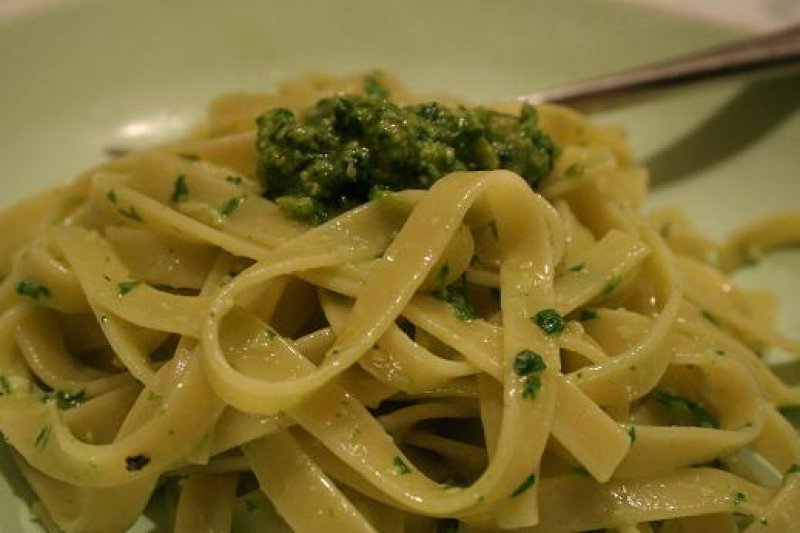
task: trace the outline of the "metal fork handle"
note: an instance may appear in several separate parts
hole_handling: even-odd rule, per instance
[[[751,72],[789,65],[800,65],[800,24],[780,31],[689,55],[606,76],[590,79],[520,96],[518,100],[531,103],[555,102],[578,106],[589,105],[649,90],[674,86],[726,76]]]

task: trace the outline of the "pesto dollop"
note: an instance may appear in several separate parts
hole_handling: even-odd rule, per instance
[[[557,150],[551,139],[538,128],[536,108],[524,104],[519,117],[483,108],[451,107],[435,102],[400,107],[388,99],[388,92],[372,78],[367,78],[364,95],[343,95],[322,99],[299,117],[289,109],[279,108],[267,111],[257,119],[257,171],[265,187],[265,196],[275,201],[283,211],[294,218],[313,223],[320,223],[337,214],[369,200],[372,189],[387,190],[428,189],[436,180],[453,171],[507,169],[519,173],[534,189],[552,169]]]

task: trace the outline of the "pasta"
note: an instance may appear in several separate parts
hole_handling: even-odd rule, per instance
[[[800,523],[800,439],[789,418],[800,401],[800,387],[782,380],[762,354],[771,346],[800,355],[800,341],[779,334],[771,324],[775,314],[770,297],[744,293],[731,284],[726,274],[771,249],[800,241],[800,213],[785,213],[743,229],[722,246],[702,238],[676,210],[641,215],[648,173],[634,162],[620,131],[591,124],[583,115],[555,106],[538,107],[539,124],[561,150],[554,167],[535,191],[521,177],[507,170],[453,172],[426,189],[389,193],[314,227],[288,218],[262,192],[255,175],[254,118],[270,107],[307,108],[323,94],[359,90],[362,78],[310,77],[270,95],[234,94],[213,102],[207,122],[191,139],[120,157],[2,214],[17,235],[4,244],[0,296],[0,427],[38,501],[36,511],[46,528],[70,532],[127,530],[152,501],[174,502],[169,521],[176,532],[247,530],[247,523],[294,531],[621,531],[797,531]],[[399,101],[420,101],[391,80],[384,80]]]

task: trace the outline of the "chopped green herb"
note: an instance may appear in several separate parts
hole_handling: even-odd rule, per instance
[[[112,188],[113,189],[109,189],[106,196],[108,200],[112,203],[116,204],[117,200],[117,197],[114,189]]]
[[[733,493],[730,498],[734,506],[738,506],[746,502],[747,502],[747,498],[745,494],[737,491],[737,492]]]
[[[129,281],[121,282],[117,284],[117,292],[116,290],[118,296],[123,296],[129,293],[141,285],[141,281],[131,280],[133,281]]]
[[[272,340],[276,335],[277,334],[275,330],[270,326],[266,326],[264,329],[264,335],[267,340]]]
[[[533,373],[541,371],[547,368],[547,365],[541,355],[530,350],[525,349],[519,352],[515,357],[513,364],[515,373],[519,376],[526,376]]]
[[[791,475],[800,474],[800,464],[792,464],[787,471],[785,475],[785,477],[787,477]]]
[[[243,183],[243,178],[240,176],[233,175],[229,175],[224,179],[228,182],[237,185],[239,185]]]
[[[635,442],[637,437],[636,428],[634,425],[630,425],[632,426],[629,426],[627,432],[631,443]]]
[[[566,169],[564,175],[570,178],[579,177],[583,175],[585,171],[585,167],[579,163],[571,163]]]
[[[189,192],[188,187],[186,184],[186,178],[184,174],[180,174],[176,179],[174,185],[173,192],[171,196],[171,203],[177,203],[185,201],[188,199]]]
[[[521,395],[523,399],[529,399],[527,400],[535,399],[542,386],[541,379],[538,375],[530,375],[525,378],[523,384],[522,391]]]
[[[29,278],[24,278],[18,283],[16,292],[21,295],[30,297],[34,299],[38,299],[44,297],[52,297],[51,291],[48,288]]]
[[[456,317],[460,320],[467,321],[477,318],[477,313],[468,298],[468,289],[465,275],[462,275],[459,280],[452,284],[439,289],[432,293],[435,297],[451,305],[454,309]],[[443,265],[442,269],[449,268],[447,265]]]
[[[139,222],[143,222],[143,219],[134,206],[129,206],[128,209],[118,208],[118,212],[122,215],[135,221]]]
[[[608,278],[602,290],[602,295],[609,295],[618,287],[624,277],[621,274],[617,273]]]
[[[702,405],[690,399],[659,390],[654,390],[652,394],[654,399],[659,403],[671,409],[683,422],[700,427],[713,428],[719,428],[719,423],[716,417]]]
[[[178,156],[185,160],[190,161],[198,161],[201,159],[200,158],[197,154],[193,153],[179,153]]]
[[[58,408],[64,410],[70,409],[83,403],[87,400],[85,390],[81,390],[74,393],[63,391],[57,391],[55,396]]]
[[[536,474],[529,474],[523,481],[511,494],[510,497],[514,497],[518,496],[523,493],[529,489],[535,484],[536,480]]]
[[[593,320],[598,318],[598,314],[596,310],[588,309],[581,309],[579,316],[579,321],[586,321]]]
[[[0,376],[0,394],[10,394],[12,391],[11,385],[7,377],[5,376]]]
[[[52,429],[50,425],[45,425],[40,431],[37,436],[35,440],[35,447],[42,449],[47,445]]]
[[[223,217],[227,217],[234,213],[241,205],[245,200],[245,196],[239,196],[233,197],[217,208],[217,212]]]
[[[565,329],[565,322],[563,317],[554,309],[545,309],[538,312],[533,318],[536,324],[548,335],[560,332]]]
[[[402,475],[410,474],[411,470],[405,462],[404,462],[402,458],[396,456],[393,460],[392,466],[395,472]]]
[[[143,469],[146,465],[150,463],[150,459],[147,455],[141,454],[130,456],[125,458],[126,470],[131,471],[139,471]]]
[[[582,271],[585,267],[585,263],[582,262],[574,265],[568,268],[569,271],[574,272],[578,272]]]

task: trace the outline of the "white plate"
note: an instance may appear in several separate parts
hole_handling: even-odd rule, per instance
[[[169,137],[180,133],[201,117],[204,103],[218,92],[240,89],[262,90],[309,71],[347,73],[381,67],[416,88],[460,94],[478,102],[506,99],[528,90],[611,71],[719,43],[736,35],[730,30],[637,7],[594,0],[509,0],[502,2],[467,0],[376,2],[372,0],[304,1],[93,0],[76,1],[0,21],[0,204],[6,205],[102,160],[104,146],[134,142],[141,136]],[[747,86],[737,81],[676,92],[602,118],[626,124],[640,158],[653,163],[654,172],[671,180],[654,194],[650,204],[678,203],[700,227],[717,237],[767,212],[800,206],[800,75]],[[782,326],[786,331],[800,331],[800,257],[786,252],[743,278],[748,285],[762,284],[782,294]],[[4,478],[0,479],[0,531],[17,532],[38,531],[23,501],[30,496],[6,459],[0,458]],[[144,519],[135,529],[142,531],[154,528]]]

